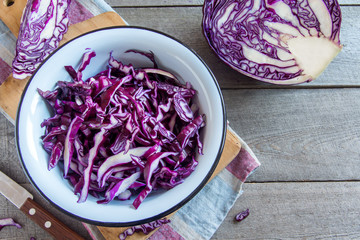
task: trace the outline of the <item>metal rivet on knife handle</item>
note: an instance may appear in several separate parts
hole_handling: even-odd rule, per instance
[[[68,240],[83,240],[83,238],[54,217],[48,212],[35,202],[31,199],[29,197],[21,207],[20,210],[45,230],[55,237],[55,239]]]
[[[51,222],[50,221],[46,221],[44,225],[46,228],[50,228],[51,226]]]
[[[29,213],[30,215],[34,215],[36,212],[37,211],[33,208],[31,208],[30,210],[29,208]]]

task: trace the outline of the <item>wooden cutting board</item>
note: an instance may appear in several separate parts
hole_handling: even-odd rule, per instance
[[[29,79],[29,78],[22,80],[14,79],[11,74],[4,83],[0,87],[0,110],[4,115],[8,117],[10,121],[15,122],[16,114],[19,102],[23,91]],[[104,27],[126,25],[125,21],[115,12],[106,12],[82,22],[70,26],[68,30],[60,44],[64,43],[83,33]],[[15,0],[14,4],[10,6],[6,6],[0,3],[0,18],[9,28],[12,33],[16,36],[18,35],[22,12],[26,4],[26,0]],[[227,132],[225,146],[219,163],[214,173],[211,178],[215,176],[230,163],[239,152],[241,148],[241,145],[237,136],[232,132],[228,130]],[[103,235],[105,239],[118,239],[119,234],[127,228],[101,227],[97,227]],[[140,233],[136,233],[127,239],[145,239],[149,237],[149,235],[146,236]],[[10,2],[5,0],[2,2]]]

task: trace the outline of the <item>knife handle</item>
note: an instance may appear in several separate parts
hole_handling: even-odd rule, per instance
[[[67,240],[84,240],[84,238],[79,235],[57,219],[53,215],[47,211],[34,201],[31,199],[29,197],[21,207],[20,210],[24,213],[41,227],[49,233],[56,239]]]

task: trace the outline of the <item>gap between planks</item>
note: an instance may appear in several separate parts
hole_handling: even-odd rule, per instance
[[[275,184],[245,184],[243,188],[244,192],[227,215],[223,223],[212,237],[212,239],[297,239],[360,239],[359,218],[360,209],[358,202],[358,197],[360,192],[359,183],[331,183]],[[250,208],[250,216],[240,223],[234,221],[234,216],[239,212]]]
[[[199,7],[170,8],[120,8],[114,9],[131,24],[155,29],[168,34],[176,38],[197,52],[210,68],[218,80],[219,84],[222,89],[229,88],[249,89],[270,88],[285,88],[285,86],[271,86],[260,81],[255,81],[249,77],[241,74],[230,68],[224,63],[211,51],[201,31],[201,25],[202,13]],[[342,8],[343,20],[342,26],[341,41],[344,47],[338,56],[329,65],[319,78],[310,83],[306,83],[297,85],[293,85],[287,88],[320,88],[325,87],[332,88],[355,87],[360,85],[358,78],[357,71],[355,71],[358,67],[360,49],[358,47],[359,34],[358,30],[360,26],[358,19],[359,6],[354,7],[348,6]],[[167,19],[165,22],[160,19]]]

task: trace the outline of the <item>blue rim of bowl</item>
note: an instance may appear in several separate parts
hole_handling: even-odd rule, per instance
[[[58,48],[47,57],[32,75],[25,87],[20,100],[17,111],[15,125],[15,129],[16,147],[19,159],[24,172],[31,183],[40,194],[44,198],[52,205],[62,212],[74,218],[83,222],[99,226],[114,227],[128,227],[148,223],[165,217],[179,209],[192,199],[196,195],[197,195],[206,184],[212,175],[219,162],[221,156],[224,148],[226,137],[227,128],[226,111],[223,96],[217,80],[211,70],[202,58],[191,48],[177,39],[167,34],[160,31],[149,28],[136,26],[114,26],[110,27],[106,27],[90,31],[82,34],[68,41]],[[219,96],[221,101],[223,118],[223,130],[220,148],[213,164],[210,170],[200,184],[186,197],[181,202],[161,213],[148,218],[127,222],[105,222],[93,220],[79,216],[68,211],[56,204],[43,193],[32,178],[26,168],[21,152],[19,144],[19,117],[24,98],[28,88],[31,83],[33,78],[45,62],[54,54],[67,44],[77,39],[94,32],[115,29],[136,29],[153,32],[174,40],[185,47],[199,59],[209,72],[218,91]]]

